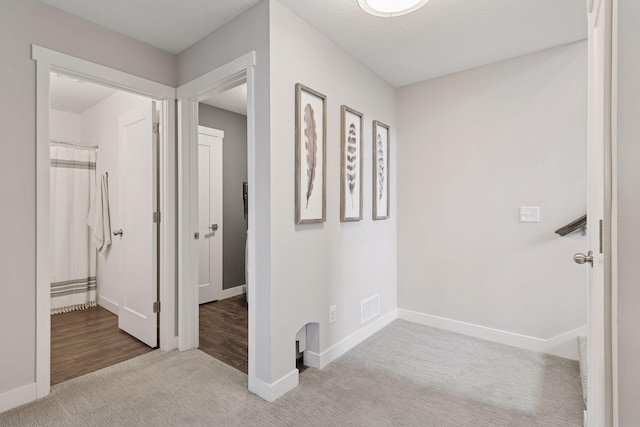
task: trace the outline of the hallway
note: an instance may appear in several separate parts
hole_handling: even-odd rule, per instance
[[[165,352],[157,351],[55,386],[50,396],[0,415],[0,424],[13,426],[84,425],[90,420],[93,425],[253,425],[270,426],[293,425],[394,425],[448,427],[528,426],[563,427],[582,426],[583,403],[577,362],[480,340],[403,321],[397,320],[322,370],[308,368],[300,378],[300,386],[270,404],[246,390],[247,376],[198,350]]]

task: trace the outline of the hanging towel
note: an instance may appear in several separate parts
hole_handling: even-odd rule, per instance
[[[101,186],[100,191],[96,191],[94,199],[87,220],[87,224],[91,227],[96,247],[98,251],[104,251],[111,245],[111,237],[110,214],[109,204],[108,183],[107,177],[104,173],[101,177]]]

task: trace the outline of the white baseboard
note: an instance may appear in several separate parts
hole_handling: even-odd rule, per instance
[[[265,382],[256,377],[251,382],[250,387],[250,391],[256,394],[268,402],[272,402],[285,394],[289,391],[298,386],[299,380],[299,373],[298,369],[294,369],[293,371],[271,384]]]
[[[109,311],[117,316],[119,312],[119,304],[110,299],[100,295],[98,295],[97,304],[102,307]]]
[[[163,351],[170,351],[178,348],[178,337],[176,336],[166,337],[164,343],[163,341],[162,334],[161,336],[160,349]]]
[[[342,340],[320,354],[312,352],[308,350],[303,353],[304,363],[307,366],[322,369],[331,362],[344,354],[395,320],[398,316],[398,311],[395,309],[377,318],[366,324],[356,332]]]
[[[514,333],[459,321],[427,314],[404,309],[398,309],[398,318],[420,324],[498,343],[543,353],[551,354],[577,361],[579,357],[577,336],[586,335],[587,329],[586,325],[563,333],[548,339],[543,339]]]
[[[0,413],[30,402],[36,400],[37,396],[37,387],[36,383],[31,383],[12,390],[10,390],[0,394]]]
[[[305,365],[318,368],[322,368],[332,361],[360,343],[390,323],[397,318],[397,310],[394,310],[370,322],[348,337],[342,340],[323,353],[319,354],[308,351],[304,351],[304,359]],[[258,378],[254,378],[250,383],[249,390],[269,402],[273,402],[297,386],[299,382],[299,371],[296,369],[270,385]]]
[[[219,300],[222,300],[236,296],[246,293],[246,286],[244,285],[241,285],[230,288],[222,290],[222,294]]]

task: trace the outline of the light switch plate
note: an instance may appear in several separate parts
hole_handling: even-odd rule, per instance
[[[537,206],[521,206],[520,209],[520,222],[531,222],[536,223],[540,222],[540,208]]]

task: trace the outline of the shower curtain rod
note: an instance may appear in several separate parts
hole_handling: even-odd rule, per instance
[[[71,146],[97,150],[99,147],[96,145],[88,145],[77,143],[69,142],[58,140],[51,139],[50,142],[55,144]]]

